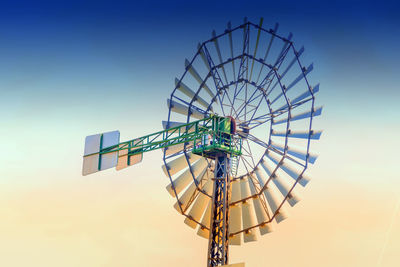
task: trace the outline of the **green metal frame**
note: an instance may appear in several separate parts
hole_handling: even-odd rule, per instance
[[[99,152],[87,155],[86,156],[97,154],[106,154],[128,149],[128,155],[131,156],[184,143],[189,143],[193,142],[193,153],[206,157],[213,158],[216,151],[225,152],[235,156],[241,155],[241,150],[242,144],[240,138],[235,138],[230,132],[230,118],[221,117],[212,114],[211,116],[203,119],[171,128],[117,144],[106,148],[102,148]],[[211,145],[206,145],[205,140],[206,136],[210,136],[212,141]]]

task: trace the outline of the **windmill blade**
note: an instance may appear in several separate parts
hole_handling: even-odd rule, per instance
[[[268,175],[271,176],[273,171],[266,163],[263,158],[260,163],[260,164]]]
[[[230,206],[230,211],[229,209],[230,214],[229,219],[229,233],[234,233],[242,230],[242,212],[241,203],[237,203],[237,204]],[[239,234],[231,235],[229,237],[229,245],[241,245],[242,240],[242,236],[239,232]]]
[[[265,191],[263,192],[265,196],[269,206],[271,209],[272,213],[276,214],[275,219],[277,223],[279,223],[285,219],[287,218],[287,214],[283,207],[280,208],[279,211],[277,211],[279,206],[278,202],[273,192],[272,191],[271,187],[267,187]]]
[[[280,177],[275,174],[270,177],[273,179],[272,180],[284,197],[286,197],[286,196],[290,190],[290,188],[286,183],[282,181]],[[292,193],[288,196],[288,201],[291,206],[294,206],[299,200],[299,198],[295,196],[294,192],[290,192]],[[261,164],[268,174],[271,176],[272,173],[272,166],[271,168],[264,159],[263,159],[260,164]]]
[[[286,145],[286,150],[288,154],[305,161],[308,159],[308,163],[309,162],[313,164],[317,158],[317,155],[313,153],[308,153],[300,149],[287,146]],[[284,144],[279,143],[272,141],[271,142],[271,146],[283,152],[285,151],[285,147]]]
[[[302,48],[297,52],[297,57],[294,57],[292,60],[286,68],[279,77],[279,78],[271,88],[268,94],[279,84],[279,81],[280,79],[281,81],[288,72],[294,64],[295,63],[297,62],[298,56],[299,58],[304,51],[304,47],[300,47]],[[271,102],[272,103],[276,101]]]
[[[210,201],[209,201],[204,215],[201,221],[201,224],[208,228],[205,228],[201,226],[200,226],[197,232],[198,235],[207,239],[209,238],[209,231],[208,229],[210,228],[211,212],[211,206],[212,202]]]
[[[267,200],[267,201],[272,213],[274,214],[277,210],[279,206],[277,201],[273,193],[271,188],[267,186],[267,187],[263,192]],[[265,184],[266,178],[264,174],[260,171],[261,170],[257,168],[255,172],[260,184],[260,186],[264,186]],[[275,218],[278,223],[285,219],[287,217],[285,211],[281,209]]]
[[[290,104],[291,106],[298,103],[303,100],[307,98],[307,97],[311,97],[311,96],[319,91],[319,84],[317,84],[317,85],[311,88],[302,94],[291,100],[290,99]],[[282,106],[274,110],[282,110],[288,107],[288,103],[287,103]],[[312,90],[312,94],[311,92]]]
[[[321,107],[313,108],[313,110],[311,111],[302,112],[302,113],[292,116],[291,115],[290,121],[294,121],[304,119],[313,117],[321,115],[322,111],[322,105]],[[284,118],[279,120],[275,120],[275,116],[272,120],[272,124],[275,125],[284,123],[288,122],[288,118]]]
[[[202,86],[210,96],[212,99],[214,96],[214,95],[211,90],[206,84],[206,83],[203,84],[203,80],[195,69],[186,58],[185,62],[185,66],[194,79],[201,85],[202,84],[204,85]]]
[[[232,23],[228,22],[227,27],[227,28],[229,32],[228,34],[229,36],[230,49],[231,55],[231,59],[233,59],[234,55],[233,57],[233,43],[232,39],[231,24]],[[232,60],[233,75],[233,77],[236,77],[235,70],[234,60]]]
[[[174,187],[177,195],[178,194],[189,184],[192,179],[192,173],[193,172],[193,174],[195,177],[200,174],[203,170],[207,168],[207,159],[206,161],[203,157],[191,166],[192,171],[192,172],[190,171],[190,168],[188,168],[180,175],[170,184],[166,187],[167,191],[172,195],[170,196],[175,196]]]
[[[203,61],[209,72],[211,71],[211,69],[206,57],[204,53],[204,49],[203,51],[202,46],[199,42],[198,46],[198,50],[201,57]]]
[[[317,93],[318,91],[319,93],[319,85],[320,85],[319,83],[313,87],[309,90],[302,94],[292,100],[291,99],[291,103],[292,105],[297,103],[308,97],[309,97],[313,94]],[[311,93],[312,91],[312,94]]]
[[[308,68],[304,69],[302,73],[293,81],[286,87],[285,86],[281,89],[286,93],[287,92],[293,87],[300,81],[308,75],[313,69],[313,64],[311,64]],[[275,102],[281,97],[285,94],[283,92],[279,94],[275,99],[271,101],[271,105]]]
[[[216,37],[216,33],[214,29],[212,33],[212,38],[214,38],[213,40],[215,47],[217,51],[218,56],[220,63],[221,64],[223,63],[223,61],[219,45],[218,40]],[[225,65],[222,65],[221,66],[226,83],[227,85],[228,83],[228,81],[224,66]]]
[[[289,194],[290,188],[287,184],[283,182],[281,178],[278,176],[276,176],[272,178],[272,180],[283,196],[284,197],[288,196],[287,200],[288,202],[292,207],[300,201],[300,200],[293,191]]]
[[[190,200],[192,197],[196,192],[197,187],[195,182],[193,181],[190,185],[178,200],[180,201],[174,204],[174,208],[180,213],[182,214],[182,211],[185,212],[188,207]],[[202,182],[202,180],[207,171],[207,168],[205,168],[201,173],[200,175],[196,177],[196,179],[199,184],[199,185],[201,189],[201,184],[204,185],[206,181]],[[207,177],[205,177],[206,179],[207,181]]]
[[[168,177],[168,174],[167,167],[171,176],[175,174],[186,167],[187,167],[188,162],[189,161],[190,164],[197,160],[201,159],[202,157],[191,153],[191,152],[186,154],[188,158],[188,160],[187,162],[185,155],[181,155],[181,156],[167,163],[165,164],[167,165],[162,165],[162,168],[166,176]]]
[[[242,230],[242,212],[241,203],[236,203],[238,204],[232,205],[230,207],[230,211],[229,209],[230,214],[229,231],[229,233],[233,233],[238,232]],[[231,183],[232,189],[231,202],[241,201],[241,194],[240,181],[238,180],[233,180]],[[242,234],[237,234],[229,237],[229,244],[232,245],[241,245],[242,238]]]
[[[247,229],[256,225],[257,225],[256,221],[256,217],[253,204],[253,200],[251,198],[242,202],[242,213],[243,229]],[[246,198],[250,196],[251,196],[250,188],[248,179],[247,177],[240,180],[241,196],[242,199]],[[252,230],[245,231],[244,234],[244,243],[254,241],[258,240],[257,239],[257,235],[256,237],[255,229],[250,229]]]
[[[265,222],[269,221],[269,218],[267,213],[262,205],[260,198],[258,196],[253,198],[254,209],[256,214],[258,224],[264,224],[259,227],[260,233],[262,235],[269,233],[273,231],[272,225],[269,223],[265,223]],[[254,184],[251,182],[249,182],[251,194],[254,195],[257,193]]]
[[[283,55],[289,44],[291,39],[292,39],[293,35],[290,31],[288,38],[286,39],[289,41],[284,41],[284,44],[274,64],[274,66],[277,65],[277,64]]]
[[[308,131],[294,131],[290,130],[286,131],[278,131],[272,130],[271,136],[275,136],[286,137],[286,134],[288,137],[295,138],[308,139],[308,138],[316,140],[319,140],[322,133],[322,130],[317,130],[319,131],[314,130]]]
[[[271,36],[265,55],[263,61],[266,62],[270,50],[275,36],[274,34],[271,34]],[[280,24],[276,23],[274,29],[269,29],[270,33],[276,33],[278,29],[279,25]],[[261,65],[261,66],[256,82],[257,85],[259,80],[259,79],[261,75],[262,71],[264,67],[264,65]]]
[[[164,130],[167,129],[173,128],[185,125],[187,123],[181,122],[169,121],[169,124],[168,121],[162,121],[162,125]],[[186,127],[182,129],[181,128],[181,132],[186,130],[189,132],[187,133],[191,133],[195,131],[195,127],[191,127],[188,129],[187,130]]]
[[[196,97],[196,95],[194,91],[193,91],[186,85],[181,81],[178,80],[180,79],[175,78],[175,84],[178,90],[180,91],[191,99],[193,99],[193,98],[201,105],[207,109],[209,105],[204,99],[197,95]]]
[[[257,51],[260,37],[262,24],[263,24],[263,18],[260,18],[259,26],[260,28],[258,30],[256,41],[255,48],[254,50],[252,63],[251,68],[249,79],[250,81],[252,76],[254,64],[254,58],[256,58]]]
[[[188,214],[189,218],[186,218],[185,218],[184,222],[189,226],[194,229],[196,228],[197,224],[195,221],[200,222],[200,221],[205,210],[208,204],[211,200],[208,196],[202,193],[199,193],[197,197],[192,206],[191,209]],[[204,186],[203,190],[208,194],[211,194],[212,192],[213,183],[211,179],[209,179]],[[192,218],[195,220],[188,219]]]
[[[178,113],[183,115],[186,116],[189,114],[189,111],[190,111],[190,116],[191,116],[198,119],[204,119],[206,116],[206,114],[199,111],[193,108],[192,108],[189,110],[189,107],[170,99],[168,99],[167,102],[168,108],[170,108],[172,112]]]
[[[292,168],[288,163],[284,161],[279,165],[280,159],[274,154],[273,154],[269,151],[267,151],[266,155],[270,160],[276,164],[291,177],[296,181],[303,186],[304,186],[308,183],[310,179],[304,175],[299,176],[302,174],[298,171]]]

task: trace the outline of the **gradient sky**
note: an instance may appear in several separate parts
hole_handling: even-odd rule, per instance
[[[263,16],[266,29],[280,22],[279,32],[284,35],[293,32],[296,47],[305,46],[303,65],[314,62],[314,70],[310,75],[311,83],[321,82],[318,103],[324,105],[323,115],[314,126],[325,130],[322,139],[311,147],[321,156],[308,172],[313,179],[302,195],[302,202],[291,210],[291,218],[276,226],[275,231],[256,242],[231,249],[231,263],[246,261],[246,267],[277,266],[400,266],[400,212],[396,207],[400,201],[399,148],[400,117],[399,104],[400,21],[399,8],[395,1],[329,1],[292,1],[201,1],[197,2],[177,1],[136,3],[127,1],[17,1],[1,2],[0,9],[0,113],[2,118],[0,136],[2,150],[0,170],[0,267],[51,267],[171,266],[205,266],[207,243],[183,223],[183,219],[172,207],[174,201],[164,189],[168,182],[160,168],[162,164],[160,151],[145,153],[143,163],[120,172],[111,170],[85,177],[81,176],[84,136],[119,129],[122,141],[161,129],[161,121],[167,117],[166,100],[174,86],[174,78],[184,72],[184,59],[193,57],[198,42],[210,39],[212,30],[223,31],[228,21],[235,25],[240,24],[245,16],[255,23]]]

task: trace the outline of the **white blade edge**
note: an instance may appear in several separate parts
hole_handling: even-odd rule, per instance
[[[272,179],[272,180],[283,196],[284,197],[288,196],[287,200],[288,202],[292,207],[300,201],[300,200],[293,191],[289,194],[290,187],[285,183],[282,181],[280,177],[276,176]]]
[[[119,131],[113,131],[100,134],[92,135],[85,137],[85,144],[83,161],[82,170],[82,175],[86,176],[86,175],[90,174],[107,169],[117,166],[118,158],[118,151],[101,155],[93,153],[99,153],[101,149],[117,145],[119,143],[120,135]]]
[[[199,96],[195,96],[195,92],[191,90],[188,86],[181,81],[180,83],[179,80],[180,79],[175,78],[175,85],[178,87],[176,88],[191,99],[195,98],[195,102],[196,101],[201,105],[207,109],[209,105],[208,104],[206,101]],[[179,87],[178,85],[179,83]]]
[[[189,187],[187,189],[182,195],[179,199],[179,204],[178,202],[174,204],[174,207],[180,214],[181,212],[180,206],[182,206],[182,210],[185,211],[191,198],[196,191],[197,188],[195,182],[193,181]],[[206,167],[196,179],[199,184],[200,189],[202,184],[204,185],[205,182],[204,182],[200,184],[200,183],[204,176],[207,170],[207,168]]]
[[[211,201],[209,201],[207,207],[207,208],[203,217],[201,221],[201,224],[208,228],[210,228],[211,212]],[[209,230],[208,230],[205,228],[203,228],[200,226],[197,232],[198,235],[204,238],[208,239],[209,237]]]
[[[271,223],[266,223],[265,222],[269,221],[268,215],[261,202],[260,197],[259,198],[258,196],[253,198],[253,204],[257,219],[257,224],[261,224],[264,223],[264,224],[260,226],[259,225],[260,234],[263,235],[272,232],[273,230]],[[257,191],[252,181],[249,181],[250,190],[252,195],[256,195]]]
[[[238,180],[233,180],[231,183],[232,190],[231,191],[231,203],[239,201],[242,199],[241,194],[240,181]]]
[[[186,217],[184,221],[187,225],[194,229],[195,229],[197,225],[196,221],[199,223],[207,206],[208,202],[210,202],[210,198],[206,195],[202,193],[200,193],[197,197],[192,206],[190,210],[188,215],[189,217],[194,219],[195,221],[190,219]],[[213,184],[211,179],[209,179],[204,186],[204,190],[207,194],[211,194],[212,192],[212,188]]]
[[[314,108],[313,113],[311,110],[292,116],[291,115],[290,121],[294,121],[298,120],[317,116],[321,115],[322,110],[322,106],[320,107]],[[285,123],[289,120],[286,118],[284,118],[279,120],[275,120],[275,118],[272,119],[272,124],[274,125],[284,123]]]
[[[308,161],[313,164],[314,164],[316,159],[317,159],[317,155],[313,153],[308,153],[300,149],[287,146],[287,152],[288,154],[305,161],[307,160],[307,155],[308,157]],[[284,144],[279,143],[272,141],[271,142],[271,146],[283,152],[285,151],[285,147]]]
[[[196,79],[199,84],[201,85],[203,82],[203,80],[195,69],[186,58],[185,61],[185,66],[194,79]],[[210,96],[212,99],[214,96],[210,88],[204,82],[203,87]]]
[[[186,159],[185,155],[181,155],[181,156],[169,162],[165,165],[162,165],[162,169],[167,177],[168,177],[167,167],[169,170],[169,172],[171,176],[175,174],[189,165]],[[193,154],[191,152],[187,154],[189,162],[189,163],[193,163],[194,161],[198,160],[203,157]]]
[[[211,71],[211,69],[204,53],[203,49],[201,49],[201,45],[202,44],[198,43],[198,47],[199,53],[204,63],[208,70],[209,71]]]
[[[242,214],[241,203],[239,203],[232,206],[230,206],[229,210],[230,214],[229,221],[229,233],[234,233],[240,231],[242,228]],[[229,237],[229,245],[241,245],[242,238],[242,234],[237,234]]]
[[[175,179],[173,180],[172,184],[169,184],[166,188],[169,193],[174,197],[175,195],[173,188],[175,188],[176,194],[178,194],[189,184],[192,179],[192,175],[190,171],[190,168],[187,168],[184,172]],[[201,173],[206,167],[207,169],[207,162],[204,158],[200,158],[197,162],[192,165],[192,171],[195,177]]]
[[[277,211],[279,204],[278,206],[278,202],[275,197],[270,187],[267,187],[264,193],[265,196],[273,214]],[[283,206],[278,212],[275,217],[276,222],[279,223],[285,219],[287,218],[286,212],[284,211]]]
[[[288,137],[294,138],[298,138],[307,139],[310,137],[310,139],[317,140],[319,140],[322,133],[322,130],[311,130],[311,132],[307,131],[295,131],[289,130]],[[285,137],[287,132],[285,131],[277,131],[273,130],[271,134],[271,136],[278,136]]]
[[[162,126],[164,130],[181,126],[186,124],[188,123],[182,122],[169,121],[169,127],[167,127],[168,123],[168,121],[162,121]],[[195,130],[195,126],[194,128],[193,126],[188,129],[188,133],[194,132]],[[186,130],[186,127],[182,127],[181,132]]]
[[[297,77],[293,82],[289,84],[289,86],[283,88],[284,91],[287,92],[293,87],[300,81],[308,74],[313,70],[313,64],[311,64],[308,68]],[[283,96],[283,92],[279,94],[275,99],[271,101],[271,105],[276,102],[279,98]]]
[[[308,183],[310,179],[304,175],[300,176],[300,173],[296,170],[291,167],[287,162],[283,161],[281,165],[279,167],[284,171],[291,177],[295,180],[300,180],[297,182],[303,186],[304,186]],[[278,165],[278,164],[280,160],[277,156],[273,155],[269,150],[266,154],[267,157],[273,162]]]
[[[215,47],[217,51],[218,57],[221,64],[224,62],[223,61],[219,45],[218,40],[216,37],[216,33],[214,29],[212,33],[212,38],[214,38],[213,42],[214,42]],[[225,70],[224,65],[221,65],[222,67],[223,74],[226,82],[226,86],[228,83],[228,81]]]
[[[290,104],[293,105],[303,100],[312,95],[310,91],[311,90],[308,90],[302,94],[291,100],[290,99]],[[318,92],[319,92],[319,84],[317,84],[317,85],[311,88],[312,93],[315,94]],[[282,106],[274,110],[276,111],[278,110],[282,110],[288,107],[288,103],[287,103]]]
[[[189,113],[190,110],[190,116],[191,116],[200,120],[200,119],[204,119],[206,116],[206,114],[199,111],[193,108],[189,109],[190,108],[173,100],[169,99],[167,99],[167,104],[169,109],[170,108],[173,112],[181,114],[185,116],[187,116]]]
[[[233,32],[229,32],[229,39],[230,47],[231,57],[233,60],[234,55],[233,57],[233,44],[232,37],[232,33]],[[232,60],[233,77],[236,77],[235,70],[235,68],[234,61]],[[228,30],[230,31],[231,29],[231,24],[232,23],[228,22],[227,27]]]
[[[247,229],[258,224],[256,222],[256,217],[253,205],[253,201],[252,199],[248,199],[244,202],[242,202],[242,215],[243,229]],[[249,182],[247,178],[243,178],[240,183],[241,187],[242,198],[244,198],[251,195],[249,184]],[[251,229],[253,230],[245,231],[244,234],[244,243],[254,241],[258,240],[257,239],[257,237],[255,233],[255,229]]]

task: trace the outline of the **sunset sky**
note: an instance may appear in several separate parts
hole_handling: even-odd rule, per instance
[[[210,38],[212,30],[223,32],[229,20],[234,25],[240,25],[246,15],[255,24],[263,16],[265,28],[270,28],[278,21],[283,35],[293,32],[296,47],[305,46],[304,65],[314,62],[314,69],[309,80],[321,84],[316,101],[325,108],[314,127],[324,130],[321,140],[311,146],[319,155],[318,162],[307,171],[312,180],[301,195],[302,201],[291,210],[289,218],[275,227],[275,231],[257,241],[230,249],[231,263],[246,262],[246,267],[378,266],[393,267],[400,266],[400,192],[399,157],[400,110],[399,106],[400,18],[395,1],[299,1],[197,1],[144,1],[137,3],[126,1],[4,1],[0,6],[0,112],[1,116],[0,137],[2,150],[0,157],[0,267],[52,267],[205,266],[207,242],[183,223],[183,218],[173,208],[174,201],[164,188],[169,183],[162,171],[162,155],[160,151],[146,153],[142,163],[119,172],[113,169],[85,177],[81,175],[84,136],[115,130],[120,130],[122,141],[161,130],[161,121],[167,119],[167,99],[174,87],[174,78],[184,72],[184,59],[193,56],[199,42]]]

